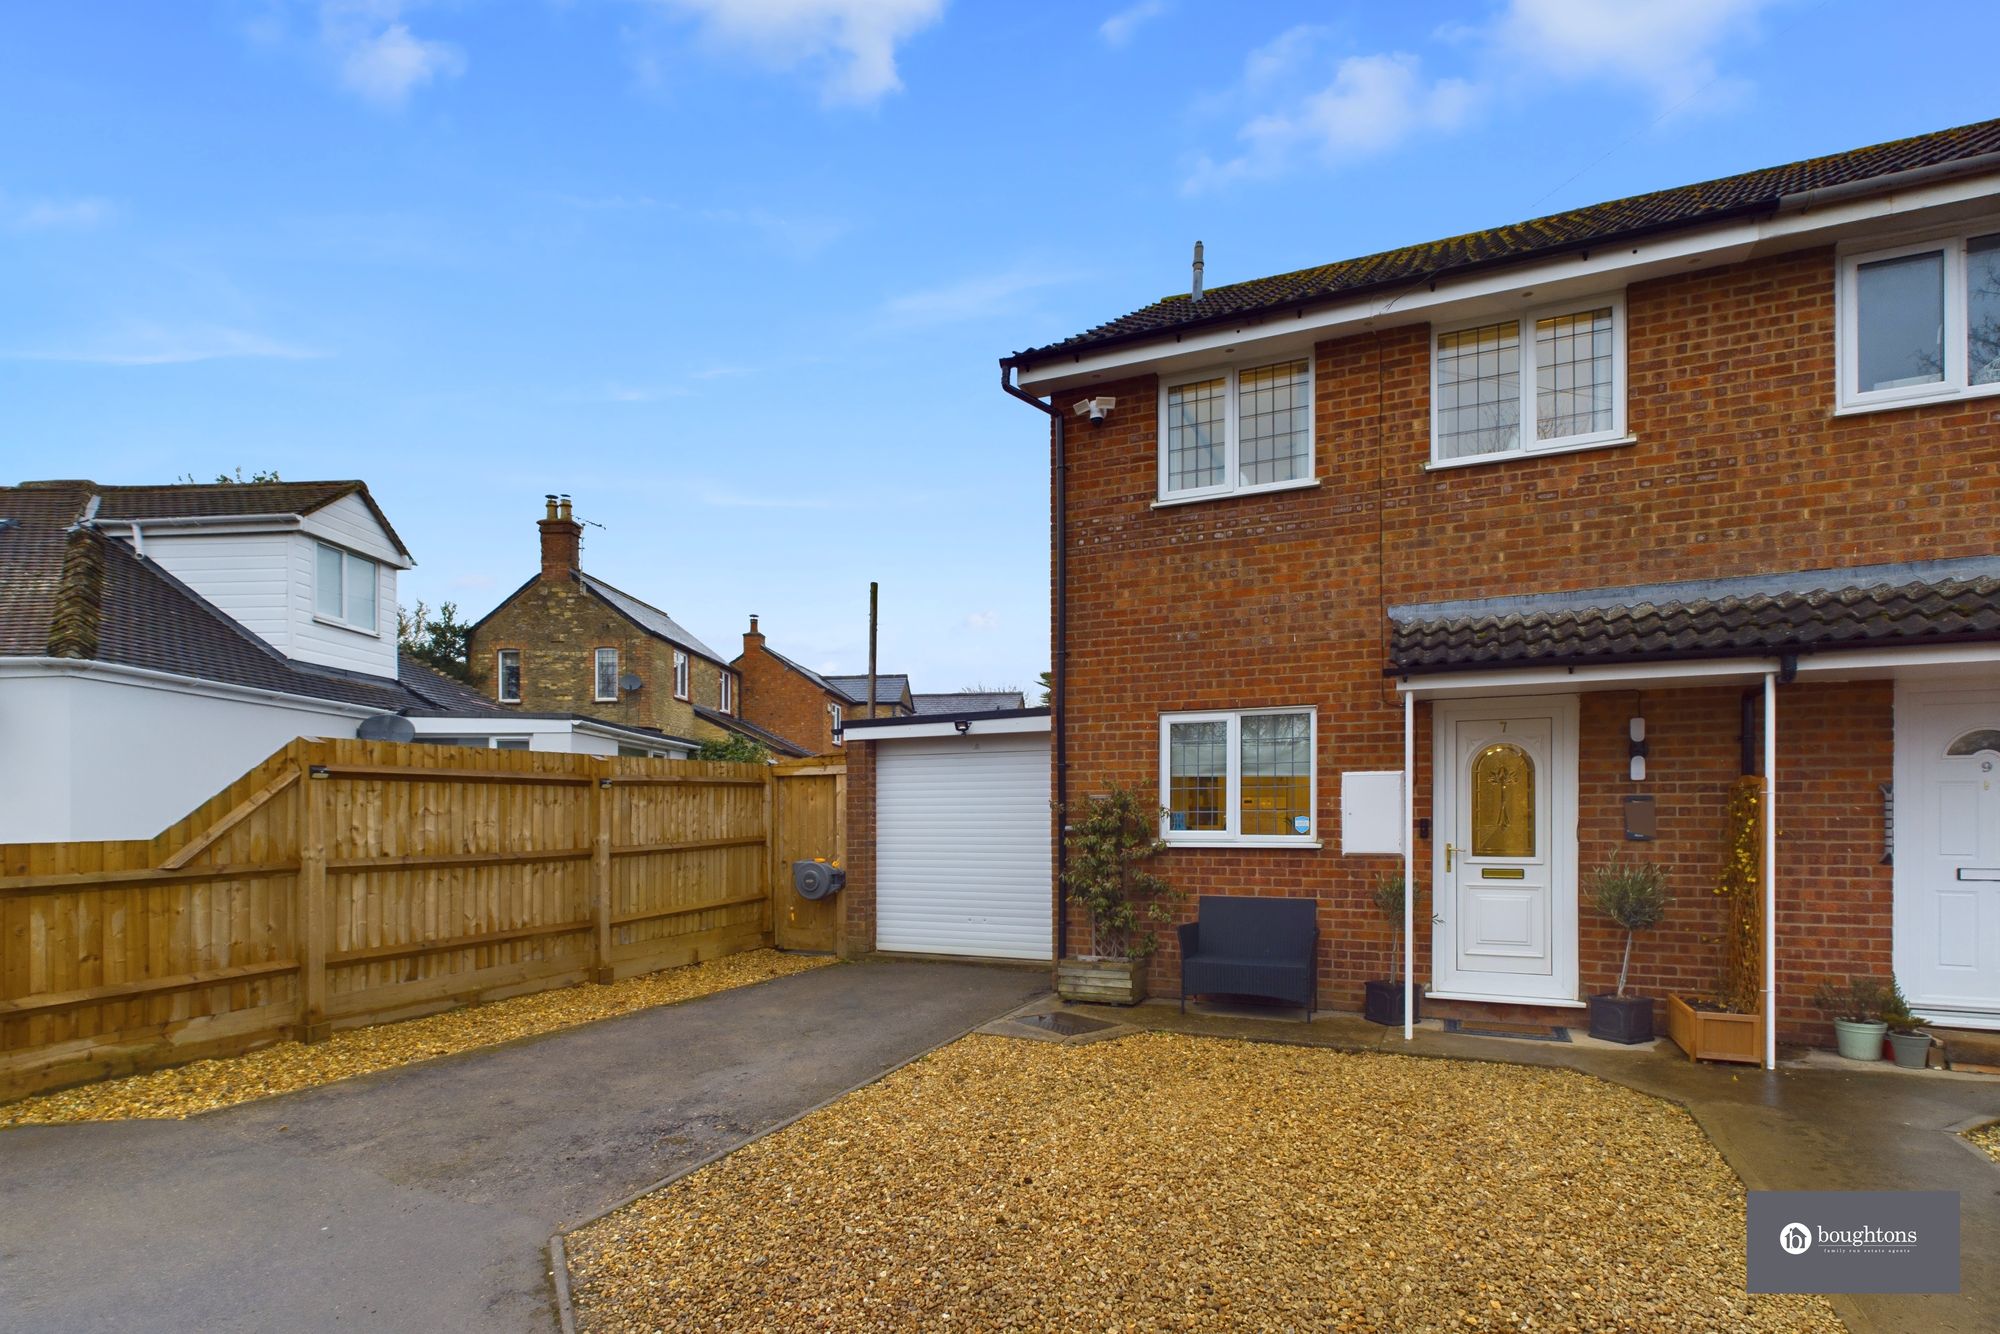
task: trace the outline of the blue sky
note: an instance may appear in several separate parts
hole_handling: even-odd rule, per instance
[[[403,594],[481,614],[533,571],[540,495],[574,494],[591,571],[661,605],[727,655],[754,610],[777,647],[819,668],[863,669],[867,580],[883,582],[883,669],[911,671],[919,689],[1030,684],[1047,663],[1047,474],[1043,419],[997,390],[997,356],[1087,327],[1184,286],[1192,240],[1206,241],[1210,286],[1998,114],[1982,10],[1943,3],[1905,14],[1857,0],[1681,0],[1668,4],[1519,0],[1469,6],[813,0],[249,0],[64,4],[45,0],[0,11],[0,478],[154,481],[237,468],[366,479],[418,558]]]

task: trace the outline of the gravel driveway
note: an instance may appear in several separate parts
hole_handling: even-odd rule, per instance
[[[0,1331],[549,1331],[555,1322],[544,1247],[551,1233],[708,1154],[728,1147],[1044,991],[1045,972],[966,964],[873,961],[815,971],[512,1044],[236,1107],[185,1121],[29,1126],[0,1131]]]

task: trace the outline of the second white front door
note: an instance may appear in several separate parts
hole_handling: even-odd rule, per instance
[[[1576,701],[1572,696],[1529,699],[1438,703],[1435,708],[1433,991],[1446,995],[1525,1001],[1576,1001]]]
[[[1917,1012],[1942,1023],[2000,1029],[2000,690],[1990,689],[1937,694],[1906,687],[1897,697],[1894,871],[1895,893],[1894,971]]]

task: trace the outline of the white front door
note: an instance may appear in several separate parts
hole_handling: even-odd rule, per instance
[[[1942,1021],[2000,1028],[2000,689],[1941,695],[1899,693],[1896,720],[1895,920],[1894,957],[1898,977],[1917,1013]]]
[[[1476,999],[1576,1001],[1576,702],[1573,696],[1441,703],[1435,707],[1433,992]]]

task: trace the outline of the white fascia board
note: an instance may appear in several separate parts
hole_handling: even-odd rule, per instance
[[[204,697],[250,702],[311,712],[341,714],[361,719],[377,715],[382,710],[345,702],[260,689],[141,668],[76,659],[39,657],[35,658],[0,658],[0,678],[75,677],[103,680],[122,685]]]
[[[868,742],[881,740],[965,736],[973,738],[992,735],[1050,733],[1052,720],[1048,715],[1020,718],[977,719],[969,721],[967,733],[960,734],[952,721],[914,721],[878,726],[858,726],[851,721],[844,730],[845,740]]]
[[[1879,676],[1939,669],[1990,667],[2000,669],[2000,642],[1895,649],[1861,650],[1831,650],[1818,654],[1801,655],[1798,661],[1798,676]]]
[[[418,735],[521,735],[566,734],[572,730],[571,720],[473,714],[452,716],[413,716],[409,719]]]
[[[1421,698],[1566,693],[1599,690],[1754,683],[1784,667],[1781,657],[1771,656],[1494,671],[1460,672],[1398,680],[1397,692]],[[2000,668],[2000,642],[1870,650],[1831,647],[1796,655],[1796,678],[1877,679],[1922,672],[1972,668]]]
[[[189,516],[141,519],[93,519],[90,524],[109,535],[128,536],[136,526],[149,533],[165,530],[199,530],[210,535],[235,535],[298,531],[304,527],[304,518],[295,514],[271,514],[265,515]]]
[[[1300,351],[1316,343],[1375,329],[1462,318],[1603,292],[1644,280],[1843,239],[1846,233],[1890,221],[1907,227],[1915,214],[1993,201],[2000,192],[2000,175],[1989,173],[1906,190],[1714,226],[1689,228],[1622,243],[1607,241],[1550,258],[1437,281],[1414,279],[1400,289],[1343,302],[1247,315],[1241,324],[1201,328],[1179,336],[1169,330],[1150,341],[1079,354],[1053,353],[1046,362],[1020,368],[1017,384],[1029,393],[1044,394],[1123,375],[1190,370],[1224,360]]]

